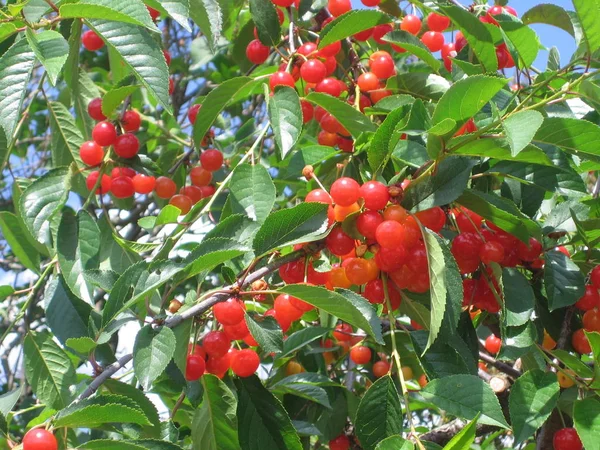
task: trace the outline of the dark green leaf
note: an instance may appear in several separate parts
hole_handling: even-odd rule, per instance
[[[346,38],[350,37],[359,32],[372,28],[377,25],[391,23],[394,18],[377,10],[353,10],[336,18],[322,29],[319,38],[319,49]]]
[[[329,95],[321,93],[314,92],[305,97],[306,100],[323,108],[338,120],[345,129],[356,139],[361,133],[370,131],[372,132],[376,131],[376,126],[363,114],[347,103]]]
[[[175,350],[176,340],[174,333],[170,328],[162,327],[159,331],[153,330],[151,326],[147,325],[138,332],[135,342],[133,356],[134,371],[138,380],[143,387],[148,391],[156,378],[162,374],[173,356]]]
[[[317,403],[331,410],[331,407],[326,390],[318,386],[301,383],[293,383],[287,382],[285,383],[278,383],[271,389],[275,394],[282,395],[289,394]]]
[[[585,287],[585,278],[578,267],[570,258],[558,251],[548,251],[545,257],[546,261],[544,271],[544,279],[546,286],[546,292],[548,299],[548,304],[550,311],[567,306],[572,305],[578,301],[584,293]]]
[[[282,160],[289,153],[296,144],[302,131],[303,122],[300,101],[296,90],[286,86],[279,86],[275,91],[274,95],[270,97],[268,102],[269,114],[274,133],[275,140],[281,152]],[[268,4],[273,5],[269,0],[263,0]]]
[[[376,172],[385,166],[391,155],[390,154],[398,142],[402,133],[395,131],[398,124],[405,116],[407,112],[408,106],[402,106],[389,113],[384,121],[378,128],[374,135],[367,153],[368,160],[372,170]]]
[[[415,331],[410,334],[415,350],[417,356],[426,372],[429,380],[457,374],[475,374],[475,364],[465,360],[459,352],[449,343],[444,342],[440,339],[435,342],[427,350],[427,343],[429,339],[427,331]]]
[[[33,32],[29,27],[26,31],[27,39],[38,60],[42,63],[48,75],[50,81],[52,85],[56,85],[57,79],[67,59],[69,48],[68,44],[64,37],[58,32],[51,30],[45,30],[38,33]]]
[[[502,280],[504,288],[505,326],[518,326],[523,325],[529,321],[533,312],[535,300],[533,290],[527,278],[517,270],[513,268],[503,268]]]
[[[439,100],[450,87],[450,83],[445,79],[438,75],[425,73],[412,72],[410,73],[404,73],[388,79],[387,88],[395,92],[403,94],[408,94],[412,96],[426,100]]]
[[[69,338],[79,338],[88,336],[88,324],[93,306],[72,294],[62,276],[58,276],[49,282],[44,293],[44,302],[47,324],[56,337],[64,345]]]
[[[251,313],[247,313],[245,318],[248,329],[253,337],[260,346],[262,350],[268,353],[281,353],[283,345],[283,333],[276,320],[272,317],[267,317],[259,318]]]
[[[150,425],[150,423],[141,409],[134,401],[124,396],[118,395],[100,395],[98,396],[80,401],[62,410],[57,416],[54,422],[57,427],[72,427],[91,428],[108,423],[133,423],[141,425]]]
[[[405,31],[399,30],[397,31],[393,31],[385,35],[383,40],[397,45],[401,47],[421,60],[430,66],[434,71],[438,72],[441,66],[440,61],[435,58],[427,47],[423,44],[419,38]]]
[[[22,386],[9,392],[0,395],[0,413],[6,415],[11,412],[14,407],[22,394]]]
[[[600,161],[600,127],[588,121],[569,118],[554,117],[547,118],[534,137],[534,143],[548,144],[558,146],[569,153],[596,161]]]
[[[521,18],[524,24],[537,24],[539,23],[551,25],[560,28],[575,37],[575,31],[569,13],[556,4],[540,4],[535,6],[523,14],[522,18]]]
[[[274,46],[278,44],[281,38],[281,31],[276,6],[269,0],[250,0],[249,5],[252,18],[256,28],[259,40],[265,45],[270,46]]]
[[[292,354],[303,347],[327,334],[331,330],[321,327],[314,327],[310,326],[293,333],[284,341],[282,353],[279,357],[283,358]]]

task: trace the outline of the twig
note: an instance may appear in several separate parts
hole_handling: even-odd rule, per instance
[[[479,358],[485,362],[491,365],[500,371],[516,379],[522,375],[520,371],[507,364],[498,361],[484,352],[479,352]]]
[[[82,400],[87,398],[94,394],[101,386],[107,380],[112,377],[112,375],[122,368],[129,362],[133,359],[133,354],[127,354],[119,359],[118,361],[106,367],[100,375],[96,377],[84,392],[80,395],[78,400]]]

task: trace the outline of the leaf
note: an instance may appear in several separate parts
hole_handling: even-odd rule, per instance
[[[137,223],[143,228],[147,230],[151,230],[155,227],[171,223],[177,223],[179,216],[181,211],[173,205],[165,205],[161,210],[157,216],[151,216],[140,218]]]
[[[550,117],[545,119],[543,124],[535,135],[533,142],[558,146],[567,152],[578,156],[582,158],[587,158],[599,162],[600,160],[600,127],[588,121],[569,118],[554,117]]]
[[[522,162],[554,167],[555,165],[542,149],[533,145],[529,145],[522,150],[518,155],[513,156],[511,146],[507,139],[495,138],[485,138],[465,142],[468,137],[459,137],[451,140],[448,144],[448,151],[455,155],[478,156],[485,158],[493,158],[499,160]]]
[[[110,48],[114,49],[123,59],[125,63],[133,72],[138,79],[161,104],[170,114],[172,110],[170,103],[169,88],[169,71],[162,50],[159,45],[145,29],[126,23],[95,19],[91,19],[89,24],[102,38]]]
[[[77,352],[85,355],[89,354],[92,350],[96,348],[97,346],[96,342],[92,339],[88,337],[81,337],[77,338],[68,338],[65,343],[65,346],[76,351]]]
[[[316,203],[302,203],[294,207],[288,209],[280,210],[268,215],[266,219],[255,235],[253,243],[253,248],[256,255],[262,255],[274,249],[298,243],[310,242],[322,238],[327,230],[328,226],[327,211],[327,205]]]
[[[132,25],[144,27],[153,32],[159,32],[143,2],[139,0],[133,0],[125,2],[117,0],[80,0],[76,3],[67,3],[60,6],[60,16],[66,18],[100,19],[126,23]]]
[[[45,30],[39,33],[33,32],[29,27],[26,31],[27,40],[37,58],[43,65],[48,75],[50,81],[52,85],[56,85],[57,79],[67,59],[69,48],[68,44],[64,37],[58,32],[50,30]]]
[[[289,153],[296,144],[302,131],[303,122],[300,101],[296,90],[286,86],[278,86],[275,91],[274,95],[268,100],[269,115],[274,134],[275,141],[281,152],[282,160]],[[269,0],[265,0],[266,3],[272,4]]]
[[[396,131],[396,127],[399,123],[406,115],[408,107],[404,106],[396,109],[391,112],[387,116],[383,122],[378,128],[373,137],[367,154],[369,165],[375,173],[385,166],[390,157],[391,151],[395,149],[396,144],[397,144],[402,133]]]
[[[559,6],[554,4],[539,4],[527,11],[521,18],[524,24],[528,25],[533,24],[548,24],[559,28],[565,31],[574,37],[575,37],[575,31],[569,13]]]
[[[22,39],[11,46],[0,58],[0,125],[3,129],[6,137],[7,144],[11,143],[13,139],[13,134],[17,124],[35,61],[35,55],[32,49],[30,48],[26,39]]]
[[[123,103],[126,98],[134,93],[139,89],[139,85],[132,85],[130,86],[122,86],[114,88],[106,92],[103,96],[101,105],[103,114],[107,117],[111,117],[118,107]]]
[[[255,165],[245,164],[241,164],[234,169],[230,185],[230,193],[229,198],[233,213],[244,214],[253,220],[262,223],[270,214],[276,199],[276,192],[274,184],[269,173],[265,167],[259,164]]]
[[[193,319],[186,319],[176,327],[173,330],[176,340],[176,344],[173,357],[174,362],[180,371],[182,375],[185,375],[187,363],[187,358],[189,350],[190,339],[192,330]]]
[[[82,447],[77,447],[87,450],[147,450],[147,448],[137,444],[130,442],[121,441],[117,441],[110,439],[98,439],[86,442]]]
[[[302,450],[302,446],[296,431],[293,427],[290,418],[280,402],[265,388],[255,375],[247,378],[237,379],[235,381],[238,392],[237,416],[239,420],[239,442],[242,450],[262,450],[267,449],[272,450]]]
[[[292,375],[282,379],[272,386],[275,387],[280,385],[291,384],[306,384],[324,387],[340,387],[340,385],[326,376],[318,373],[308,372],[299,373],[299,374]]]
[[[268,353],[281,353],[283,345],[283,333],[276,320],[272,317],[265,317],[260,320],[251,313],[245,315],[245,321],[252,336],[260,346],[262,350]]]
[[[198,25],[206,37],[210,48],[214,51],[214,48],[220,38],[223,27],[223,14],[221,6],[221,1],[215,0],[190,0],[190,16],[194,22]]]
[[[523,325],[529,321],[534,310],[535,301],[534,292],[527,278],[517,270],[513,268],[504,268],[502,274],[502,280],[504,288],[504,299],[505,315],[504,320],[506,326],[518,326]]]
[[[433,74],[413,72],[414,73],[404,73],[388,79],[386,88],[395,92],[409,95],[426,100],[439,100],[443,95],[451,86],[449,82],[441,76]]]
[[[516,156],[529,145],[545,119],[540,112],[531,110],[533,111],[522,111],[508,117],[502,124],[504,130],[511,148],[511,152],[512,156]]]
[[[155,379],[163,373],[174,354],[176,339],[172,330],[167,327],[162,327],[157,333],[149,324],[139,331],[135,340],[133,355],[133,364],[136,377],[145,390],[149,390]]]
[[[400,435],[395,435],[387,438],[378,443],[374,450],[414,450],[414,444],[411,442],[404,439]]]
[[[337,17],[323,28],[320,34],[318,47],[319,49],[352,36],[362,31],[372,28],[377,25],[392,23],[394,18],[389,15],[376,10],[360,10],[356,9]]]
[[[24,221],[32,234],[37,241],[48,244],[50,241],[49,237],[50,233],[50,221],[53,217],[65,203],[67,199],[70,187],[70,180],[71,176],[69,168],[65,167],[59,167],[52,169],[29,185],[24,191],[20,200],[20,206]]]
[[[82,169],[86,167],[79,156],[80,148],[84,141],[83,137],[77,126],[74,118],[70,111],[61,102],[48,102],[48,115],[50,119],[51,132],[51,139],[52,159],[54,166],[67,166],[74,162],[77,168]],[[82,174],[77,176],[81,187],[85,186]],[[83,192],[87,195],[87,188]]]
[[[47,324],[58,340],[64,345],[69,338],[79,338],[88,336],[88,325],[92,308],[91,304],[85,302],[74,295],[68,288],[63,277],[60,275],[48,282],[44,295],[44,305]]]
[[[496,52],[494,39],[491,33],[481,21],[474,15],[465,9],[454,6],[441,6],[439,10],[443,11],[462,32],[479,61],[487,72],[496,72],[498,68]]]
[[[324,311],[337,317],[347,323],[361,329],[374,338],[376,342],[383,343],[381,331],[381,322],[377,316],[376,311],[363,297],[349,290],[343,289],[338,289],[334,292],[321,287],[297,284],[284,286],[279,291],[290,295],[300,299]]]
[[[13,287],[8,285],[0,285],[0,301],[2,301],[10,296],[14,294],[15,291]]]
[[[419,38],[403,30],[397,30],[384,35],[383,40],[397,45],[418,58],[427,64],[437,73],[441,67],[440,61],[436,59],[428,48],[423,44]]]
[[[556,374],[551,372],[546,373],[538,369],[534,369],[525,373],[516,380],[510,391],[509,404],[510,415],[516,443],[523,442],[532,436],[544,423],[548,418],[557,404],[560,393],[560,388],[557,379]]]
[[[541,46],[539,38],[534,30],[518,21],[514,20],[510,20],[504,21],[500,20],[499,23],[503,33],[506,37],[509,44],[513,46],[518,56],[518,61],[515,57],[515,61],[519,66],[530,67],[536,60]]]
[[[195,412],[192,423],[192,449],[197,450],[238,450],[240,447],[238,443],[236,410],[237,404],[236,398],[226,384],[213,375],[205,374],[200,381],[204,389],[203,399],[201,405]]]
[[[546,292],[548,299],[548,304],[550,311],[575,304],[581,298],[584,293],[585,287],[585,278],[577,265],[570,258],[558,251],[550,251],[545,254],[544,280],[546,287]]]
[[[54,422],[57,427],[66,427],[93,428],[103,424],[112,423],[129,423],[143,425],[151,425],[139,406],[132,400],[124,396],[118,395],[109,395],[105,394],[82,400],[69,406],[58,413]]]
[[[0,395],[0,412],[4,415],[8,415],[12,410],[17,403],[19,399],[22,394],[22,387],[19,387],[11,391]]]
[[[424,398],[449,414],[469,420],[473,419],[480,413],[479,423],[505,428],[509,428],[502,413],[497,397],[487,383],[473,375],[453,375],[448,377],[432,380],[421,390],[421,394]]]
[[[273,386],[272,390],[275,394],[282,395],[289,394],[314,402],[323,406],[328,409],[332,409],[326,390],[318,386],[300,383],[291,383],[287,382],[283,383],[280,382]]]
[[[380,378],[368,389],[360,402],[357,412],[355,421],[356,429],[356,434],[365,450],[371,450],[375,448],[379,442],[389,437],[402,433],[403,429],[403,417],[399,394],[393,381],[391,376],[384,376]]]
[[[588,50],[588,54],[591,55],[599,49],[600,49],[600,24],[596,19],[600,13],[600,0],[572,0],[584,35],[584,41]]]
[[[320,106],[337,119],[340,123],[354,138],[358,138],[359,135],[364,132],[376,132],[376,126],[363,114],[347,103],[327,94],[313,92],[304,98],[305,100]]]
[[[197,146],[199,146],[212,125],[222,111],[232,98],[252,81],[252,78],[246,77],[238,77],[225,81],[208,93],[202,105],[202,109],[198,116],[193,128],[193,139]]]
[[[573,416],[575,428],[586,450],[596,450],[600,449],[600,443],[597,438],[600,431],[600,402],[593,397],[589,397],[582,400],[576,401],[573,406]]]
[[[3,238],[10,247],[10,249],[22,265],[34,272],[39,273],[40,256],[37,250],[29,241],[27,235],[27,231],[21,228],[22,223],[17,216],[7,211],[0,211],[0,231],[2,232]]]
[[[328,328],[318,327],[313,327],[311,326],[300,330],[289,335],[287,339],[284,341],[283,346],[282,354],[277,356],[280,358],[284,358],[292,354],[307,345],[322,337],[330,331]]]
[[[17,29],[14,23],[3,23],[1,24],[0,25],[0,43],[7,39],[15,33],[17,32]]]
[[[188,18],[190,13],[190,0],[148,0],[147,3],[152,7],[160,11],[164,11],[188,31],[191,32],[191,29]]]
[[[476,428],[478,416],[466,426],[447,443],[443,450],[469,450],[474,442],[476,435]]]
[[[275,46],[281,41],[281,27],[279,21],[276,7],[270,0],[250,0],[249,4],[251,16],[256,28],[259,40],[265,45],[270,46]]]
[[[429,379],[441,378],[452,375],[459,374],[475,374],[475,364],[465,360],[457,349],[452,346],[450,342],[446,342],[442,339],[436,340],[427,350],[427,345],[429,338],[429,333],[426,331],[415,331],[410,334],[416,354],[426,372]]]
[[[185,265],[185,273],[187,278],[200,273],[205,270],[211,270],[220,264],[230,260],[245,253],[248,249],[244,245],[239,243],[236,239],[217,238],[206,239],[191,251],[184,261]]]
[[[71,398],[70,387],[76,384],[76,374],[70,359],[67,355],[53,340],[52,336],[47,332],[38,333],[31,331],[25,336],[23,346],[25,365],[25,373],[27,380],[36,396],[49,407],[55,409],[63,409],[68,405]]]

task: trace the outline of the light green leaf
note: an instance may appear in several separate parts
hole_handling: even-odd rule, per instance
[[[0,43],[2,42],[17,32],[17,30],[16,26],[12,23],[4,23],[0,24]]]
[[[362,31],[372,28],[377,25],[391,23],[394,19],[389,15],[376,10],[361,10],[355,9],[336,18],[325,26],[321,31],[319,38],[319,48],[322,48],[335,42],[340,41]]]
[[[478,416],[466,426],[457,434],[456,434],[444,448],[444,450],[469,450],[474,442],[476,435],[476,428]]]
[[[103,95],[102,100],[102,111],[106,117],[111,117],[113,114],[126,98],[136,92],[140,87],[136,85],[132,85],[130,86],[126,86],[116,87],[108,91]]]
[[[191,251],[184,261],[186,278],[200,273],[205,270],[210,270],[222,263],[230,260],[245,253],[248,249],[246,246],[235,239],[221,238],[211,238],[205,240]]]
[[[519,67],[530,67],[535,61],[538,55],[541,46],[539,38],[534,30],[518,21],[509,20],[505,21],[500,20],[499,23],[504,34],[510,43],[515,49],[518,54],[519,58],[515,60]]]
[[[554,167],[555,165],[551,159],[538,147],[533,145],[529,145],[522,149],[518,155],[513,156],[511,146],[508,140],[500,138],[485,138],[473,140],[464,144],[463,143],[468,137],[460,137],[452,139],[448,144],[448,151],[455,155],[476,156],[500,160],[522,162]]]
[[[575,37],[575,31],[569,13],[559,6],[554,4],[547,3],[541,4],[535,6],[523,14],[522,18],[521,18],[524,24],[548,24],[559,28],[565,31],[574,37]]]
[[[15,291],[13,287],[8,285],[0,285],[0,301],[2,301],[13,294]]]
[[[144,27],[153,32],[159,32],[142,0],[121,1],[119,0],[80,0],[76,3],[66,3],[60,6],[60,16],[66,18],[100,19],[126,23],[133,25]]]
[[[276,190],[270,175],[266,168],[261,165],[240,164],[234,170],[230,185],[230,193],[229,197],[233,213],[241,213],[246,215],[253,220],[262,223],[270,214],[275,202],[276,194]]]
[[[370,131],[372,132],[376,131],[376,126],[363,114],[347,103],[327,94],[314,92],[305,97],[306,100],[323,108],[338,120],[345,129],[356,139],[361,133]]]
[[[82,169],[87,166],[82,162],[79,153],[80,148],[84,141],[83,137],[77,126],[73,116],[63,103],[57,102],[48,102],[48,115],[50,119],[51,137],[52,161],[55,166],[67,166],[74,162],[78,169]],[[85,181],[82,174],[75,175],[76,187],[81,189],[81,192],[87,193],[87,187],[84,191]]]
[[[546,118],[533,140],[534,143],[548,144],[560,147],[567,152],[578,156],[582,158],[587,158],[599,162],[600,160],[600,127],[586,120],[581,120],[569,118],[555,117]]]
[[[275,140],[281,152],[282,160],[289,153],[296,144],[302,131],[303,122],[300,101],[296,90],[286,86],[277,87],[273,96],[269,98],[268,106],[270,119],[274,134]],[[272,5],[270,1],[266,1]]]
[[[600,441],[597,439],[600,432],[600,402],[594,397],[589,397],[582,400],[579,400],[574,403],[573,416],[575,428],[586,450],[596,450],[600,449]]]
[[[219,0],[190,0],[190,17],[200,28],[206,37],[206,38],[212,51],[219,40],[223,27],[223,13],[220,2]]]
[[[88,337],[81,337],[77,338],[68,338],[65,343],[65,346],[76,351],[77,352],[85,355],[87,354],[97,347],[96,342],[92,339]]]
[[[576,12],[580,22],[584,37],[584,41],[588,50],[590,56],[600,48],[600,23],[597,19],[600,13],[600,0],[573,0]]]
[[[540,112],[531,110],[533,111],[522,111],[507,118],[502,124],[512,151],[512,156],[516,156],[530,144],[533,138],[544,121],[544,118]]]
[[[38,60],[42,63],[48,75],[50,81],[52,85],[56,85],[57,79],[68,57],[69,47],[67,42],[61,34],[52,30],[45,30],[39,33],[33,32],[29,27],[26,31],[27,39]]]
[[[444,78],[438,75],[425,73],[413,72],[408,73],[403,73],[389,79],[386,87],[394,92],[402,94],[408,94],[414,97],[426,100],[439,100],[450,87],[450,83]]]
[[[548,304],[550,311],[575,304],[580,299],[584,292],[585,288],[585,278],[578,266],[569,257],[558,251],[548,251],[545,256],[544,278],[548,300]]]
[[[281,27],[279,21],[276,6],[269,0],[250,0],[249,5],[251,16],[256,28],[259,40],[265,45],[270,46],[274,46],[278,44],[281,39]]]
[[[391,151],[394,150],[402,133],[401,131],[396,131],[396,127],[406,115],[409,107],[406,105],[398,108],[390,112],[382,123],[378,128],[374,135],[367,153],[368,161],[372,170],[376,172],[386,165],[386,162],[389,160]]]
[[[414,450],[414,444],[411,442],[404,439],[399,435],[395,435],[387,438],[380,442],[375,448],[375,450]]]
[[[3,236],[10,248],[21,264],[34,272],[39,273],[39,269],[40,255],[34,246],[30,243],[26,234],[27,230],[22,230],[22,223],[17,216],[7,211],[0,211],[0,230]]]
[[[166,12],[171,17],[181,25],[188,31],[192,31],[188,19],[190,12],[190,4],[193,0],[170,0],[146,0],[146,3],[150,6],[162,12]]]
[[[134,371],[139,382],[148,391],[155,379],[163,373],[174,353],[176,342],[176,338],[171,328],[163,327],[157,332],[147,325],[139,331],[135,341],[133,356]]]
[[[165,205],[161,210],[157,216],[150,216],[139,219],[138,224],[141,227],[147,230],[149,230],[155,227],[171,223],[177,223],[180,213],[179,209],[172,205]]]
[[[272,317],[263,317],[262,319],[251,313],[245,315],[245,321],[252,336],[260,346],[262,350],[268,353],[281,353],[283,345],[283,333],[276,320]]]
[[[19,387],[11,391],[0,395],[0,413],[6,415],[11,412],[14,407],[22,394],[22,387]]]
[[[64,409],[57,414],[54,422],[57,427],[68,427],[93,428],[103,424],[112,423],[129,423],[143,425],[150,425],[150,423],[141,409],[134,401],[127,397],[119,395],[106,395],[106,394],[79,401]]]
[[[441,67],[440,61],[434,57],[430,50],[423,44],[419,38],[403,30],[397,30],[389,33],[384,36],[383,40],[397,45],[401,47],[421,60],[430,66],[434,71],[438,72]]]

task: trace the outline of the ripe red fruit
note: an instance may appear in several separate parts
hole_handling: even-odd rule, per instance
[[[370,7],[374,7],[379,5],[381,1],[382,0],[361,0],[364,6]]]
[[[334,439],[329,441],[328,445],[330,450],[348,450],[350,447],[350,443],[349,438],[342,434]]]
[[[110,191],[112,182],[111,178],[107,175],[103,174],[101,179],[100,186],[96,190],[95,194],[104,194]],[[96,184],[100,173],[99,171],[92,171],[88,176],[86,180],[86,185],[88,190],[92,190]]]
[[[240,377],[248,377],[254,374],[260,365],[260,359],[258,355],[254,350],[248,349],[245,349],[234,352],[230,359],[230,367],[235,374]]]
[[[383,304],[385,301],[385,293],[384,288],[383,281],[379,279],[375,279],[367,283],[364,290],[363,295],[370,303],[375,304]]]
[[[442,32],[446,30],[450,25],[450,20],[448,17],[432,12],[427,18],[427,23],[428,27],[431,31]]]
[[[193,185],[189,186],[186,186],[181,188],[179,194],[184,195],[190,198],[191,199],[193,204],[197,203],[203,198],[203,194],[201,188]]]
[[[334,332],[333,330],[333,335],[336,340],[340,342],[346,342],[352,339],[351,333],[353,333],[352,326],[346,323],[341,323],[336,326]]]
[[[87,110],[89,115],[93,120],[100,121],[106,120],[106,116],[102,113],[102,98],[96,98],[89,102]]]
[[[395,221],[388,220],[383,222],[376,228],[376,239],[380,246],[392,248],[403,245],[403,225]]]
[[[390,55],[386,53],[385,55],[380,55],[373,59],[370,59],[370,66],[371,72],[375,74],[378,78],[382,79],[386,79],[392,76],[396,73],[395,63]]]
[[[415,214],[416,216],[422,224],[424,226],[435,232],[440,232],[444,226],[446,221],[446,217],[444,211],[439,207],[436,207],[421,211]]]
[[[350,357],[352,361],[356,364],[361,365],[367,364],[371,360],[372,352],[370,348],[365,346],[356,346],[351,349],[350,353]]]
[[[343,127],[335,117],[328,113],[321,118],[320,124],[322,128],[326,132],[335,134],[345,130]]]
[[[290,73],[283,71],[277,71],[271,75],[269,81],[270,88],[273,92],[276,86],[284,85],[293,88],[295,87],[295,82],[294,78]]]
[[[408,253],[404,245],[399,244],[394,247],[383,247],[376,253],[375,258],[376,263],[380,270],[387,272],[393,272],[400,269],[408,260]]]
[[[115,153],[119,156],[127,159],[135,157],[138,153],[139,149],[139,141],[135,135],[130,133],[126,133],[117,137],[114,146]]]
[[[441,50],[445,42],[444,35],[439,32],[429,31],[422,36],[421,40],[426,47],[428,47],[431,52],[436,52]]]
[[[375,90],[380,89],[381,86],[378,77],[374,73],[370,72],[362,73],[358,78],[357,83],[361,91],[367,92]]]
[[[571,342],[573,347],[578,353],[583,354],[588,354],[592,352],[591,347],[587,337],[585,334],[584,329],[578,329],[573,333]]]
[[[369,240],[374,240],[376,236],[376,231],[378,227],[383,221],[383,217],[378,212],[374,211],[365,211],[358,216],[356,220],[356,225],[359,232]]]
[[[584,294],[574,305],[579,309],[585,311],[600,307],[600,295],[597,290],[595,286],[591,285],[586,285]]]
[[[195,166],[190,172],[190,178],[193,185],[201,187],[209,185],[212,179],[212,173],[200,166]]]
[[[154,189],[156,184],[156,180],[154,176],[150,176],[142,174],[136,174],[132,179],[134,187],[136,193],[143,194],[147,194],[151,193]]]
[[[276,314],[276,317],[286,321],[292,322],[301,318],[303,314],[303,311],[297,308],[292,304],[290,295],[285,294],[277,296],[274,302],[274,310]]]
[[[135,170],[129,167],[114,167],[111,172],[111,176],[113,179],[122,176],[133,178],[136,174]]]
[[[121,121],[121,125],[126,132],[136,132],[140,129],[141,123],[141,119],[140,114],[133,110],[129,110],[125,112]]]
[[[600,265],[597,265],[590,273],[590,281],[594,287],[599,288],[600,288]]]
[[[317,136],[317,140],[319,145],[333,147],[337,144],[338,140],[338,138],[337,134],[324,131],[321,131]]]
[[[216,320],[221,324],[230,326],[239,324],[240,322],[244,320],[245,313],[245,309],[242,302],[233,298],[231,298],[223,302],[218,303],[213,306],[213,313]]]
[[[422,273],[428,271],[428,262],[427,253],[424,246],[416,246],[409,251],[407,266],[415,273]]]
[[[153,21],[156,21],[160,15],[160,11],[157,10],[151,7],[147,6],[148,11]]]
[[[590,310],[586,312],[583,316],[582,320],[583,324],[585,330],[591,332],[596,332],[600,331],[600,311],[593,309],[595,310]]]
[[[115,126],[109,122],[105,121],[103,122],[99,122],[94,128],[92,132],[92,137],[95,142],[99,145],[104,147],[109,146],[114,144],[117,138],[117,134]]]
[[[163,53],[167,66],[170,66],[172,59],[170,52],[166,51],[168,50],[163,50]]]
[[[302,79],[309,83],[313,83],[317,84],[324,80],[327,75],[327,68],[324,63],[317,59],[312,59],[303,63],[300,69],[300,72]]]
[[[155,191],[158,197],[164,199],[171,198],[176,193],[177,187],[174,181],[166,177],[162,176],[158,178],[157,177],[156,182]]]
[[[104,152],[101,146],[91,140],[82,144],[80,148],[80,158],[86,165],[91,166],[95,166],[101,164],[103,160],[104,156]]]
[[[311,103],[305,100],[301,100],[301,106],[303,119],[303,123],[305,124],[312,120],[314,116],[314,108]]]
[[[326,246],[328,250],[332,253],[337,256],[342,256],[346,255],[355,248],[355,244],[353,239],[344,232],[341,227],[335,227],[326,238]]]
[[[209,172],[213,172],[218,170],[222,167],[223,163],[223,154],[219,150],[213,149],[206,149],[200,156],[200,161],[203,168]]]
[[[461,233],[453,240],[451,249],[453,254],[457,259],[459,258],[474,259],[478,260],[480,249],[483,243],[477,234],[473,233]]]
[[[455,41],[455,46],[457,53],[460,53],[461,51],[468,43],[466,39],[461,31],[456,32]]]
[[[196,120],[199,111],[202,105],[200,104],[194,104],[189,108],[188,113],[188,119],[192,125],[193,124],[194,124]]]
[[[170,204],[180,209],[180,214],[183,215],[187,214],[191,209],[193,205],[192,199],[185,195],[178,194],[171,197],[169,204]]]
[[[518,13],[517,12],[513,7],[509,6],[505,6],[504,9],[510,14],[516,17],[518,17]]]
[[[400,26],[401,30],[403,30],[411,34],[416,35],[418,34],[422,26],[422,22],[421,19],[414,15],[406,15],[403,19]]]
[[[370,181],[363,184],[360,189],[360,195],[364,200],[364,205],[366,209],[375,210],[380,210],[384,208],[389,201],[390,197],[387,186],[377,181]]]
[[[368,40],[372,37],[373,33],[373,28],[371,28],[355,34],[353,35],[354,39],[363,42]]]
[[[377,378],[383,377],[384,376],[388,374],[391,368],[391,365],[386,361],[379,361],[373,364],[373,375]]]
[[[520,241],[518,243],[518,255],[521,260],[531,262],[537,259],[541,254],[543,250],[542,246],[540,242],[534,238],[529,238],[529,247],[524,243]]]
[[[361,193],[359,184],[353,178],[344,177],[335,181],[332,186],[330,192],[333,201],[336,205],[349,206],[356,202],[359,198]]]
[[[38,429],[33,429],[26,433],[24,437],[22,442],[23,450],[58,450],[58,444],[56,439],[52,433],[46,430],[41,428],[36,428]]]
[[[260,64],[264,63],[267,59],[269,55],[269,47],[263,45],[257,38],[249,43],[246,49],[246,55],[248,60],[254,64]]]
[[[209,357],[206,363],[206,372],[214,375],[222,379],[230,368],[230,356],[231,355],[227,354],[221,357]]]
[[[135,194],[135,190],[133,182],[131,178],[122,176],[113,179],[111,186],[111,191],[114,196],[121,199],[131,197]]]
[[[105,46],[104,42],[101,37],[92,30],[89,30],[82,34],[82,41],[84,48],[90,51],[95,51],[99,50]]]
[[[315,91],[328,94],[334,97],[338,97],[342,94],[342,89],[339,80],[334,78],[330,77],[323,80],[315,86]]]
[[[383,41],[383,37],[390,32],[393,31],[393,24],[380,24],[382,25],[378,25],[373,28],[373,38],[377,43],[381,44],[385,44],[387,42]]]
[[[502,343],[501,339],[493,334],[491,334],[486,338],[485,343],[485,347],[488,352],[495,355],[499,352],[501,347]]]
[[[305,201],[308,202],[312,202],[328,204],[332,204],[332,200],[329,194],[325,190],[321,189],[315,189],[307,194]]]
[[[498,241],[488,241],[481,247],[480,252],[480,257],[481,261],[485,264],[490,264],[491,262],[500,263],[503,261],[505,255],[504,248]]]
[[[313,57],[316,55],[317,49],[317,44],[313,42],[307,42],[303,44],[297,49],[297,53],[306,57]]]
[[[195,354],[191,354],[187,356],[187,360],[185,373],[185,377],[187,381],[196,381],[204,375],[206,367],[206,363],[204,359],[199,355]]]
[[[341,50],[341,41],[337,41],[324,47],[317,52],[318,56],[324,58],[328,58],[335,57]]]
[[[345,13],[350,11],[352,9],[351,0],[329,0],[327,8],[333,17],[337,17]]]
[[[575,429],[573,428],[564,428],[559,430],[554,434],[553,439],[553,444],[554,450],[583,450],[583,445]]]
[[[455,215],[456,221],[458,228],[459,232],[463,233],[467,232],[472,233],[476,233],[477,230],[481,229],[483,218],[472,211],[466,209],[462,209],[460,214]]]
[[[235,325],[223,325],[223,330],[231,341],[236,340],[241,340],[247,337],[249,333],[249,330],[245,321],[246,320],[242,320],[242,321]]]
[[[271,0],[274,5],[287,8],[293,5],[295,0]]]
[[[217,358],[221,358],[226,355],[229,350],[230,346],[230,342],[223,331],[212,331],[207,333],[203,341],[203,347],[207,354],[212,357]]]

